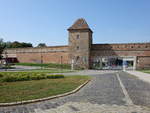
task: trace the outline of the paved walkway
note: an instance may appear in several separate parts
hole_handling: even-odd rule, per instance
[[[68,96],[42,102],[35,103],[24,105],[8,107],[1,107],[0,109],[0,113],[149,113],[150,111],[150,84],[141,80],[134,76],[128,74],[124,72],[114,73],[110,73],[104,72],[97,74],[95,73],[96,74],[97,75],[91,74],[92,77],[93,75],[94,79],[78,92],[74,94]]]
[[[29,70],[40,69],[42,67],[34,66],[25,66],[13,65],[15,66],[11,66],[15,68],[13,69],[8,69],[7,70],[8,71],[22,71]],[[5,69],[0,69],[0,72],[5,72],[6,70],[7,69]]]
[[[61,74],[68,75],[88,75],[92,76],[95,75],[99,75],[109,73],[115,73],[119,71],[115,70],[117,71],[113,70],[82,70],[80,71],[71,72],[63,73]],[[56,74],[58,73],[53,73]]]
[[[127,73],[137,76],[138,78],[142,80],[150,83],[150,74],[141,72],[139,71],[127,71]]]

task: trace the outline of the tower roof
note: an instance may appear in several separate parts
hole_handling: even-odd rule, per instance
[[[72,26],[67,29],[70,30],[90,30],[91,32],[91,29],[90,29],[88,24],[87,23],[85,19],[81,18],[79,18],[79,19],[75,21],[75,22]]]

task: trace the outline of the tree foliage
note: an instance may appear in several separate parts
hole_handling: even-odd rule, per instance
[[[28,43],[15,41],[13,42],[6,42],[5,44],[7,49],[8,48],[20,48],[33,47],[31,43]]]
[[[2,55],[3,51],[6,46],[4,42],[3,43],[3,39],[0,39],[0,59],[2,59]]]
[[[37,47],[46,47],[48,46],[44,43],[39,43]]]

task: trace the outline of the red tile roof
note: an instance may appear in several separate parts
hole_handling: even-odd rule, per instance
[[[88,25],[85,19],[81,18],[76,21],[75,22],[71,27],[70,26],[68,30],[82,30],[87,29],[91,30]]]

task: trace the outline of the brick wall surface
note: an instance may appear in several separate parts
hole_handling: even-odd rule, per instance
[[[114,56],[123,56],[121,57],[128,56],[136,56],[137,58],[136,65],[137,69],[145,69],[150,68],[150,43],[136,43],[132,44],[93,44],[92,46],[90,58],[91,60],[99,56],[99,57]]]
[[[150,56],[148,57],[137,57],[137,69],[150,69]]]
[[[90,53],[91,37],[91,32],[87,31],[81,31],[83,32],[75,31],[70,31],[69,34],[69,55],[70,61],[73,60],[74,60],[75,63],[74,64],[76,68],[87,68],[85,69],[89,68],[89,57]],[[77,35],[79,35],[79,36],[77,39]]]
[[[8,57],[11,56],[13,55],[11,54],[16,54],[18,62],[29,63],[42,63],[40,62],[47,63],[61,63],[67,64],[69,63],[68,56],[68,46],[54,46],[54,47],[38,48],[24,48],[12,49],[8,49],[7,51]],[[62,62],[61,61],[62,59]]]
[[[132,44],[93,44],[92,46],[91,53],[91,57],[98,56],[150,56],[150,43],[136,43]]]
[[[26,63],[24,62],[29,63],[42,63],[40,62],[45,63],[61,63],[61,61],[62,59],[62,63],[66,64],[70,63],[68,61],[68,53],[64,52],[53,52],[49,53],[17,53],[17,58],[19,62],[22,62]]]

